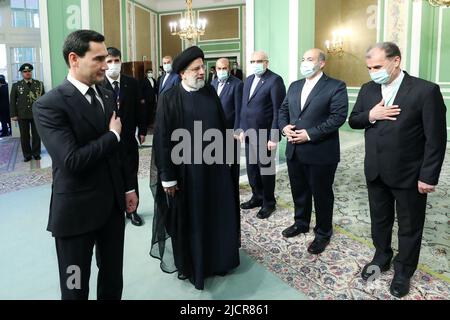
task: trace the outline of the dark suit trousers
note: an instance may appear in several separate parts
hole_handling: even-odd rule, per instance
[[[41,153],[41,140],[36,128],[35,124],[33,119],[19,119],[18,121],[20,132],[21,145],[23,154],[24,157],[39,156]],[[31,129],[31,138],[30,135],[30,127]]]
[[[266,151],[268,158],[270,155],[272,159],[270,163],[266,164],[261,162],[260,156],[258,153],[257,147],[246,142],[245,146],[246,158],[246,165],[249,182],[252,189],[252,199],[259,201],[263,200],[263,207],[271,207],[275,206],[276,202],[274,194],[275,186],[275,177],[276,179],[275,170],[274,155],[271,151]],[[274,166],[272,171],[271,164]],[[265,150],[267,150],[266,145]],[[274,174],[267,174],[272,173]]]
[[[108,221],[104,226],[99,229],[89,233],[71,237],[59,238],[55,238],[59,269],[62,300],[87,300],[89,293],[89,282],[91,266],[91,261],[94,245],[96,249],[96,260],[99,270],[97,282],[97,300],[120,300],[122,295],[123,281],[122,268],[123,270],[123,257],[124,233],[125,223],[123,213],[115,205]],[[78,266],[81,274],[80,288],[69,289],[69,285],[73,288],[75,271],[68,269],[72,266]]]
[[[373,243],[376,250],[374,261],[381,264],[389,263],[393,255],[393,251],[391,246],[392,232],[395,216],[395,211],[397,211],[398,228],[398,253],[394,260],[394,266],[395,272],[404,277],[411,277],[416,270],[419,258],[425,215],[427,196],[419,193],[417,187],[409,189],[396,189],[388,187],[379,177],[373,181],[367,182],[369,198],[371,221],[371,228]]]
[[[316,216],[316,225],[314,229],[316,238],[330,239],[332,235],[332,223],[334,199],[333,185],[337,164],[325,165],[316,165],[304,164],[300,162],[294,152],[292,159],[287,159],[288,171],[295,208],[295,222],[298,226],[309,227],[311,218],[312,206],[312,198],[314,198],[314,205]]]
[[[135,190],[138,197],[139,197],[138,181],[137,174],[138,176],[139,162],[139,150],[137,142],[135,140],[134,135],[132,139],[133,140],[128,139],[124,140],[126,153],[127,155],[127,166],[132,166],[133,170],[133,177],[137,177],[134,181],[135,186],[136,186]],[[135,212],[136,212],[138,207],[137,207]]]

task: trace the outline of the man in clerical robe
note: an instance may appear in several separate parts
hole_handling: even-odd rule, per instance
[[[156,179],[154,184],[155,210],[153,225],[152,246],[150,255],[161,260],[161,269],[167,273],[178,272],[179,279],[189,279],[197,289],[203,290],[205,278],[217,275],[222,276],[239,265],[239,249],[240,243],[238,181],[236,174],[236,158],[228,153],[233,151],[233,128],[227,128],[225,117],[220,101],[213,87],[205,84],[204,54],[200,48],[195,46],[184,50],[174,61],[172,70],[181,76],[182,83],[168,90],[158,101],[153,144],[153,154],[157,170]],[[218,147],[211,152],[211,144],[221,141]],[[214,138],[209,140],[205,138],[210,133]],[[151,179],[156,178],[151,173]],[[231,147],[227,149],[227,142]]]

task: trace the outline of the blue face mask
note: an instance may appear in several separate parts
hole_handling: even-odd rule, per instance
[[[370,73],[370,76],[373,81],[378,84],[385,84],[390,81],[390,76],[387,71],[386,69],[381,69],[378,71]]]
[[[226,70],[218,70],[217,72],[217,76],[219,80],[219,81],[223,81],[227,79],[228,77],[228,71]]]
[[[256,63],[252,64],[253,73],[258,76],[261,76],[265,71],[264,64],[262,63]]]
[[[300,72],[304,77],[308,78],[315,74],[319,67],[312,62],[310,61],[303,61],[301,64]]]

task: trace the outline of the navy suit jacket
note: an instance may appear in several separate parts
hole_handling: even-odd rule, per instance
[[[286,94],[285,86],[282,78],[277,74],[267,69],[265,73],[262,76],[252,96],[249,98],[251,88],[255,75],[249,76],[244,83],[243,94],[242,107],[240,119],[240,129],[247,130],[251,128],[256,130],[263,129],[270,131],[272,129],[278,129],[278,115],[280,107]],[[270,140],[279,140],[272,136]]]
[[[220,98],[225,115],[226,119],[227,128],[231,128],[235,129],[235,130],[239,128],[241,108],[242,102],[243,86],[243,82],[234,76],[230,75],[223,88],[219,97]],[[213,79],[212,85],[217,92],[219,83],[218,79]]]
[[[163,86],[163,83],[165,75],[160,77],[159,82],[158,95],[160,95],[168,90],[173,87],[177,85],[181,82],[180,76],[177,74],[173,72],[171,72],[168,78],[164,84]]]
[[[310,137],[311,141],[301,144],[293,144],[288,142],[286,150],[286,157],[291,160],[295,152],[300,162],[307,164],[324,165],[338,163],[340,160],[340,149],[338,129],[345,123],[348,112],[348,97],[345,82],[328,77],[324,73],[309,95],[306,101],[303,109],[301,109],[301,93],[306,79],[299,80],[291,84],[286,97],[280,109],[279,118],[279,126],[281,131],[287,124],[296,125],[296,129],[305,129]]]
[[[396,117],[397,121],[377,121],[373,124],[369,122],[369,114],[371,109],[382,100],[382,86],[371,81],[362,86],[349,120],[349,125],[354,129],[365,129],[365,173],[367,181],[373,181],[379,176],[391,188],[417,188],[418,180],[431,185],[437,185],[442,165],[444,160],[447,141],[446,107],[439,86],[433,83],[411,76],[406,73],[393,103],[401,108],[401,113]]]

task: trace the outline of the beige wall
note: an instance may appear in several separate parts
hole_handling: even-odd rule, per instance
[[[120,0],[103,0],[103,14],[104,28],[105,42],[107,47],[111,46],[116,48],[121,49],[121,33],[120,4]]]
[[[162,52],[161,58],[168,55],[174,57],[179,54],[182,50],[182,44],[180,38],[177,36],[172,36],[170,32],[169,23],[173,21],[177,21],[181,18],[181,14],[172,14],[168,15],[160,15],[161,21],[160,27],[161,41],[161,54]]]
[[[235,39],[240,37],[239,32],[239,8],[231,8],[229,9],[215,10],[211,10],[199,11],[199,17],[208,21],[206,29],[205,35],[201,37],[201,41],[210,40]]]
[[[135,21],[136,53],[136,60],[139,61],[143,60],[144,55],[147,61],[151,59],[151,37],[150,26],[151,28],[150,19],[150,12],[142,9],[136,6],[135,9]]]
[[[316,0],[316,37],[315,46],[320,48],[326,51],[325,44],[325,40],[332,40],[332,31],[343,28],[352,32],[344,40],[344,53],[341,57],[332,55],[328,55],[327,65],[324,71],[331,76],[342,80],[346,82],[347,86],[358,87],[370,79],[366,68],[364,56],[368,47],[376,42],[377,30],[371,23],[373,20],[373,10],[368,10],[369,7],[377,4],[377,0]]]

